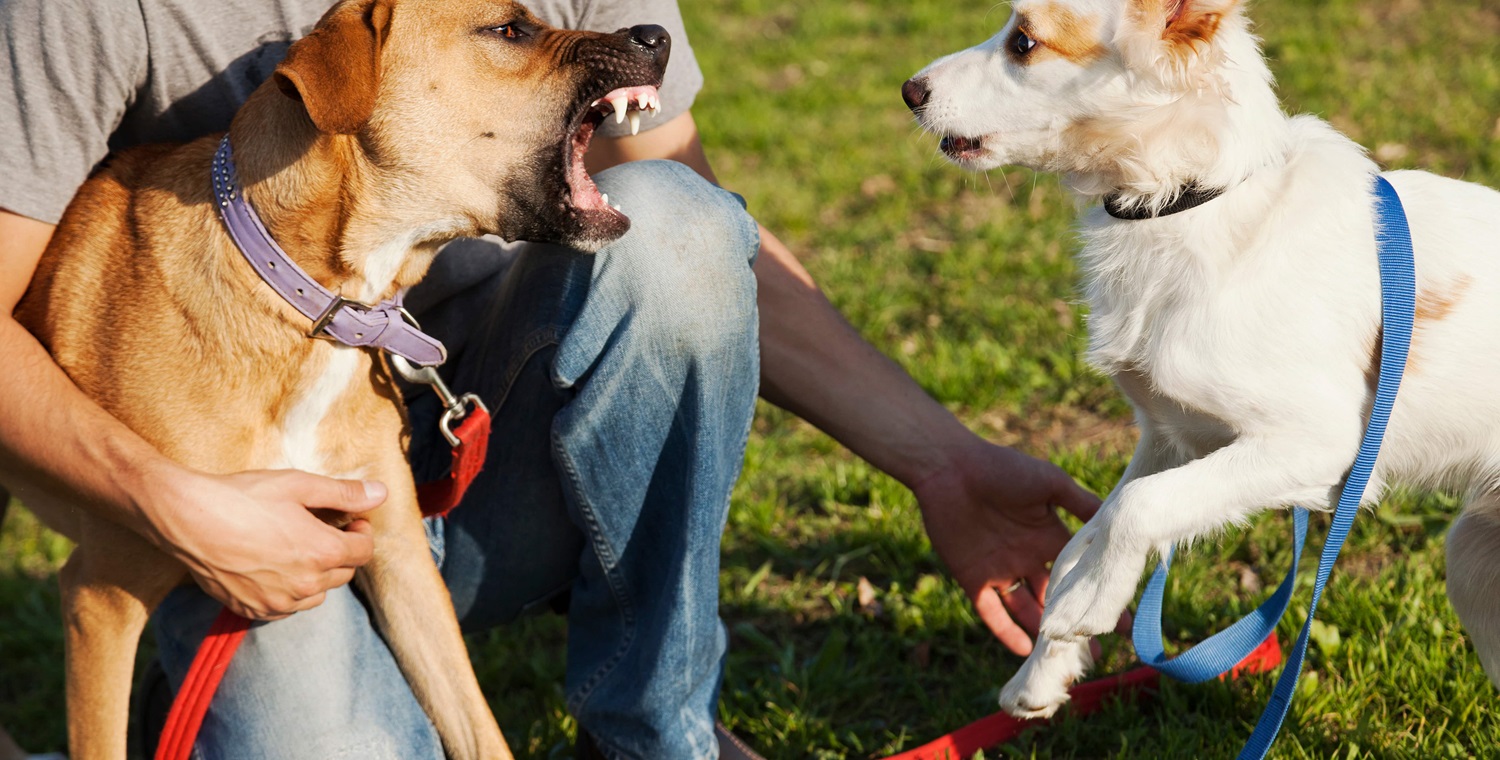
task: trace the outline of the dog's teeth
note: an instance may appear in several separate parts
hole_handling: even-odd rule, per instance
[[[615,113],[615,120],[617,124],[624,122],[628,105],[627,98],[621,96],[610,101]]]
[[[639,133],[641,120],[639,111],[631,111],[628,115],[630,126],[631,134],[635,135]]]
[[[622,211],[621,207],[617,204],[611,204],[611,206],[614,210],[622,212]]]
[[[647,108],[649,103],[649,93],[643,92],[637,96],[637,104],[639,108],[643,110]]]
[[[609,198],[607,194],[608,193],[602,193],[601,196],[604,203],[607,204],[609,203]]]
[[[590,107],[597,107],[601,101],[597,99],[592,102],[591,101]]]

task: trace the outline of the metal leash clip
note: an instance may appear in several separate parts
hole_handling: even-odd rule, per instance
[[[444,412],[439,421],[440,431],[451,446],[456,447],[460,446],[460,440],[454,432],[454,425],[468,416],[475,410],[482,410],[488,415],[488,409],[477,394],[467,393],[460,397],[455,395],[441,378],[434,367],[415,367],[404,358],[393,354],[388,354],[391,364],[407,382],[425,384],[431,386],[439,398],[444,408]]]
[[[456,396],[441,378],[435,367],[416,367],[403,357],[387,352],[391,364],[406,382],[431,386],[445,409],[439,421],[440,431],[451,447],[458,448],[460,440],[454,431],[454,425],[470,415],[475,410],[490,412],[477,394],[467,393],[460,397]],[[415,327],[421,329],[415,318],[403,307],[398,308],[403,317]]]

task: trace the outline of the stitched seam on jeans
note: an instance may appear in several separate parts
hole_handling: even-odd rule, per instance
[[[606,541],[594,515],[593,506],[584,495],[577,469],[555,433],[553,439],[554,452],[573,486],[579,502],[579,512],[586,522],[593,547],[600,560],[606,579],[624,620],[626,632],[617,651],[580,686],[576,694],[568,697],[569,709],[576,714],[580,713],[595,689],[619,664],[632,646],[635,636],[635,624],[632,604],[628,591],[615,568],[617,563],[612,546]]]
[[[502,391],[501,395],[489,404],[495,411],[502,408],[520,374],[537,352],[550,345],[560,345],[561,337],[559,328],[552,326],[537,330],[523,341],[520,353],[521,360],[513,363],[501,385]]]
[[[615,752],[613,747],[608,747],[600,742],[597,738],[590,734],[594,748],[600,756],[608,760],[633,760],[629,755]]]

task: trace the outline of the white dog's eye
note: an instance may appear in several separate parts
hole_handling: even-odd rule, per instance
[[[1036,47],[1037,43],[1028,36],[1026,32],[1018,27],[1012,34],[1010,38],[1007,42],[1007,47],[1017,58],[1024,58]]]

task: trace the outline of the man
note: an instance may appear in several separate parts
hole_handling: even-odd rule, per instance
[[[633,137],[620,126],[607,127],[588,157],[599,184],[634,221],[629,235],[594,257],[547,246],[465,241],[451,245],[407,303],[451,351],[444,373],[460,392],[478,392],[495,412],[494,441],[485,470],[450,518],[428,523],[433,548],[466,629],[482,629],[566,597],[569,620],[567,697],[589,751],[609,758],[712,758],[721,751],[713,720],[726,641],[717,613],[719,544],[757,393],[802,416],[914,490],[935,547],[998,640],[1017,653],[1028,653],[1049,562],[1068,537],[1053,505],[1087,518],[1098,503],[1053,466],[978,439],[841,319],[788,250],[715,184],[689,111],[702,79],[673,1],[542,0],[528,4],[545,20],[563,26],[609,30],[637,23],[662,23],[674,37],[661,116]],[[313,507],[359,513],[383,501],[383,486],[280,471],[215,475],[186,470],[163,457],[78,392],[30,335],[9,317],[69,197],[108,149],[223,130],[242,99],[270,73],[291,39],[312,27],[329,0],[254,0],[196,5],[159,0],[0,0],[0,30],[10,55],[0,59],[0,123],[11,136],[0,147],[0,353],[12,358],[9,381],[0,393],[0,478],[24,499],[29,488],[67,491],[181,559],[198,583],[169,596],[155,619],[165,668],[179,681],[219,602],[252,619],[280,621],[254,629],[229,670],[198,741],[204,758],[442,757],[436,738],[347,582],[371,552],[363,524],[336,531],[307,513]],[[412,461],[419,482],[441,476],[448,450],[434,429],[434,399],[414,394]]]

